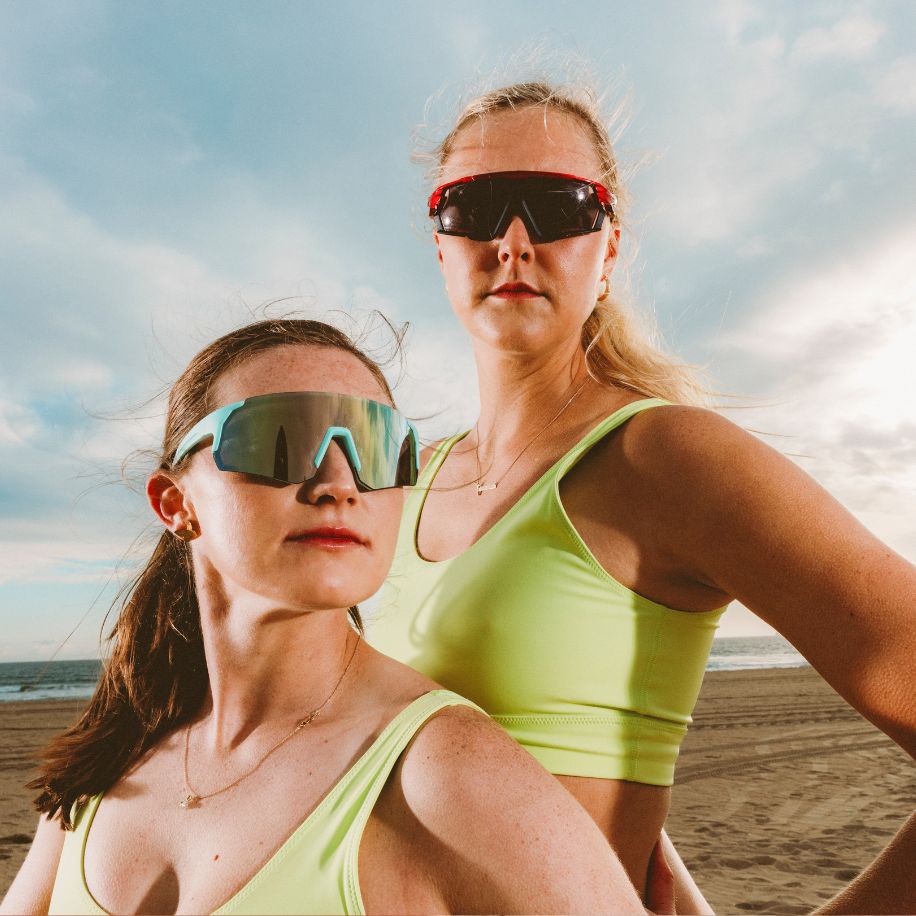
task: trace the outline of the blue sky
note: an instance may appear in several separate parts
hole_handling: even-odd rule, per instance
[[[728,414],[791,455],[893,548],[916,561],[916,370],[916,181],[916,6],[907,2],[615,2],[483,4],[124,3],[81,1],[0,5],[0,386],[0,570],[1,660],[45,658],[88,612],[60,657],[92,656],[112,590],[145,548],[124,554],[150,520],[142,498],[118,481],[121,460],[133,450],[154,447],[163,419],[159,392],[205,342],[263,311],[266,300],[291,297],[267,313],[299,309],[316,316],[339,308],[360,317],[372,306],[412,325],[399,402],[413,415],[436,415],[424,428],[430,437],[474,422],[476,394],[470,348],[449,311],[425,225],[423,168],[410,162],[412,131],[436,137],[474,86],[532,75],[531,48],[540,47],[539,65],[556,77],[571,59],[613,97],[629,95],[631,120],[617,147],[624,166],[646,160],[631,181],[634,203],[625,248],[634,300],[657,319],[668,348],[708,368],[713,385],[753,406]],[[766,631],[738,607],[725,618],[724,635]],[[149,464],[137,458],[127,476],[140,481]]]

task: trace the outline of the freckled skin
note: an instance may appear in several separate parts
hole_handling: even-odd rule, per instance
[[[295,607],[319,608],[347,606],[370,596],[390,563],[397,532],[390,522],[401,512],[404,490],[395,488],[358,493],[358,505],[346,508],[346,526],[371,540],[370,549],[358,549],[349,559],[324,551],[306,549],[283,541],[290,532],[338,521],[345,513],[319,494],[310,505],[309,482],[300,486],[273,485],[250,475],[219,472],[207,447],[194,453],[182,481],[203,533],[195,544],[194,557],[197,582],[205,587],[208,583],[235,596],[248,592]],[[335,349],[297,346],[287,346],[261,353],[220,376],[214,387],[213,402],[223,405],[240,399],[278,391],[329,390],[388,402],[371,372],[356,357]],[[349,475],[349,467],[337,443],[331,443],[326,463]]]
[[[82,852],[84,879],[91,895],[109,912],[214,912],[252,879],[400,711],[439,685],[356,640],[345,609],[382,586],[397,537],[404,490],[358,491],[344,453],[333,443],[315,478],[302,484],[279,485],[216,469],[208,449],[197,450],[181,474],[154,473],[147,484],[150,504],[170,530],[180,530],[190,514],[203,532],[191,544],[210,692],[189,728],[175,728],[103,794]],[[359,843],[359,883],[367,912],[643,912],[621,865],[587,815],[537,763],[481,712],[461,706],[442,710],[422,726],[389,777]],[[373,376],[356,358],[340,351],[295,345],[259,355],[224,374],[215,385],[214,400],[220,404],[274,391],[325,390],[386,400]],[[41,819],[28,856],[2,904],[0,912],[47,913],[65,837],[58,822]],[[285,534],[338,521],[357,533],[367,546],[323,551],[285,543]],[[204,801],[190,813],[179,806],[184,768]],[[319,717],[287,742],[291,723],[333,696]]]

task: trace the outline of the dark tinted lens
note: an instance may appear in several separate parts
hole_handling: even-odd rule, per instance
[[[534,182],[521,193],[525,209],[535,231],[542,240],[548,241],[592,231],[598,226],[603,209],[594,188],[584,182],[577,182],[560,179],[546,179]]]
[[[585,181],[553,176],[494,176],[457,185],[445,191],[438,210],[439,230],[445,234],[461,235],[479,241],[487,241],[502,236],[514,215],[521,215],[533,242],[547,242],[600,229],[604,210],[594,187]]]
[[[492,181],[473,181],[449,189],[445,192],[438,213],[440,232],[465,236],[478,241],[490,240],[495,237],[495,231],[505,211],[508,202],[506,193],[507,189]]]

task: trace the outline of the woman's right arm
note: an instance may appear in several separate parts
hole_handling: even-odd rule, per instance
[[[0,914],[48,914],[51,897],[63,846],[65,833],[58,819],[50,820],[42,816],[28,854],[0,906]]]
[[[487,717],[459,706],[432,718],[417,735],[398,769],[399,793],[410,835],[406,846],[426,861],[422,870],[437,885],[436,892],[450,912],[469,913],[646,913],[624,869],[604,837],[579,803],[536,761]]]

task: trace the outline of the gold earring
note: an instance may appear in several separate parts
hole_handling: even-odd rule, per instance
[[[185,522],[185,527],[173,532],[175,536],[185,542],[189,542],[197,538],[201,535],[200,527],[190,519]]]
[[[606,300],[609,296],[610,290],[609,278],[605,274],[601,279],[604,285],[603,290],[599,296],[598,294],[597,301],[602,302]]]

